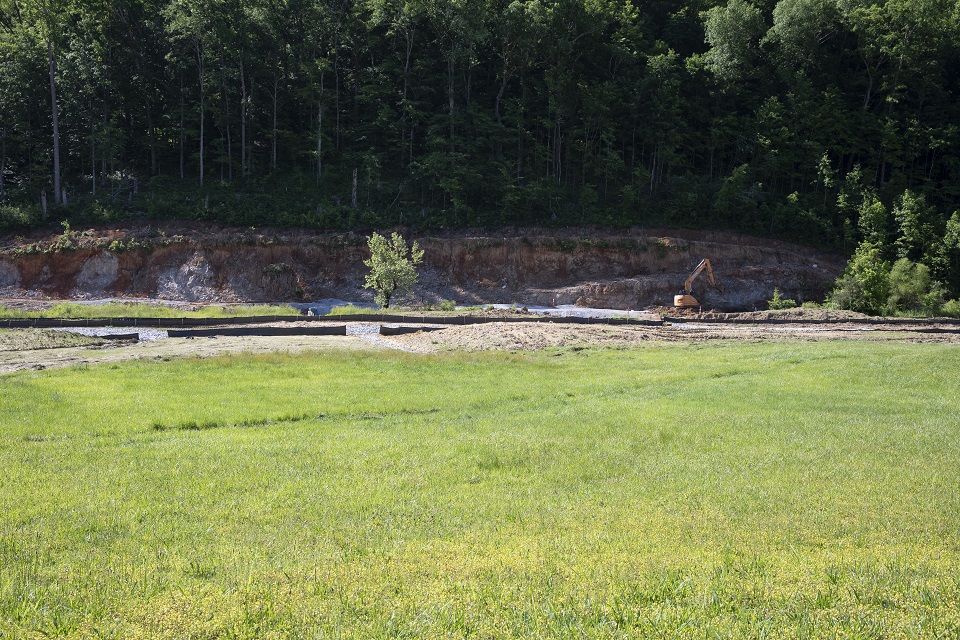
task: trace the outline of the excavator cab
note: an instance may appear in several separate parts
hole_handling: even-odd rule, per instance
[[[694,281],[700,274],[701,272],[706,271],[710,285],[722,292],[723,290],[716,282],[714,277],[709,259],[703,259],[687,279],[684,283],[684,287],[674,298],[674,307],[695,307],[701,304],[691,293],[691,288]]]

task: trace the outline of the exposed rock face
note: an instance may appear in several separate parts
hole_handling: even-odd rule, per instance
[[[607,232],[591,234],[578,230],[544,232],[530,230],[499,234],[414,237],[426,251],[418,294],[428,299],[445,298],[465,302],[575,303],[586,306],[633,308],[669,304],[700,259],[709,257],[722,292],[709,287],[704,276],[696,281],[693,292],[706,308],[739,309],[763,308],[776,286],[786,298],[821,301],[843,266],[842,260],[805,247],[718,232],[632,231],[617,235]],[[364,300],[372,295],[362,288],[367,252],[364,236],[353,234],[270,234],[206,229],[172,237],[152,230],[144,241],[144,230],[85,232],[85,241],[72,250],[34,251],[18,257],[0,255],[0,289],[17,288],[56,297],[141,296],[188,301],[273,301],[335,297]]]
[[[12,260],[0,256],[0,290],[8,288],[18,288],[20,285],[20,274],[19,270]]]
[[[119,274],[119,261],[116,255],[108,252],[104,252],[94,255],[83,262],[75,281],[75,286],[71,292],[72,297],[83,297],[87,295],[98,295],[110,289],[112,284],[116,281]]]
[[[200,300],[215,299],[218,294],[218,290],[215,273],[205,255],[201,252],[197,252],[187,258],[185,262],[159,271],[156,275],[156,296],[163,299],[180,300]]]

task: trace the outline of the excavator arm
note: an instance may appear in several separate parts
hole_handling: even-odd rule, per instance
[[[706,271],[711,285],[716,287],[716,283],[713,274],[711,264],[709,259],[703,259],[687,279],[684,283],[684,293],[689,295],[691,292],[691,286],[695,279],[699,276],[701,272]]]
[[[688,307],[697,306],[701,303],[691,294],[691,288],[693,283],[700,274],[705,271],[709,280],[710,285],[722,292],[722,288],[716,283],[709,259],[703,259],[697,266],[684,283],[684,287],[680,294],[675,295],[674,306],[679,307]]]

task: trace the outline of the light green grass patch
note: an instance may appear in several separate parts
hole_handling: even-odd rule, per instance
[[[41,311],[26,311],[0,306],[0,318],[70,318],[74,319],[123,317],[146,318],[190,317],[215,318],[261,316],[295,316],[301,313],[295,308],[288,305],[240,305],[206,306],[194,311],[187,311],[161,304],[114,302],[99,304],[64,303],[56,303],[49,309]]]
[[[960,633],[960,431],[956,414],[960,350],[952,346],[820,342],[776,344],[657,345],[634,350],[557,350],[537,355],[334,353],[138,363],[0,376],[0,622],[6,634],[126,637],[877,637],[937,637]]]
[[[333,306],[327,315],[330,316],[346,315],[369,314],[371,315],[384,313],[384,310],[379,308],[365,307],[361,307],[352,304]]]

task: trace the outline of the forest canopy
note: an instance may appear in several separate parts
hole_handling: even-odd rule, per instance
[[[428,0],[0,0],[0,230],[42,223],[44,200],[47,218],[105,222],[129,216],[209,219],[231,224],[341,228],[599,224],[604,226],[663,225],[724,228],[832,247],[852,254],[862,241],[878,242],[889,257],[928,258],[936,280],[958,270],[957,248],[942,246],[960,198],[960,2],[943,0]]]

